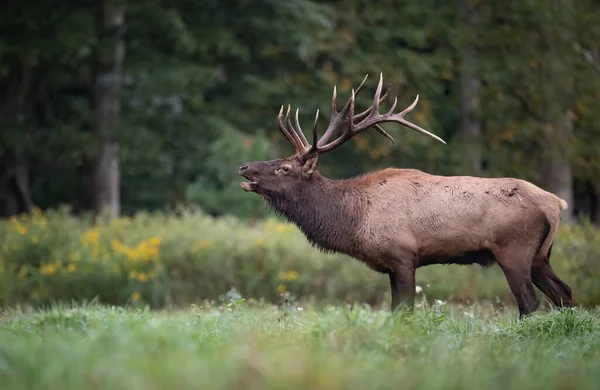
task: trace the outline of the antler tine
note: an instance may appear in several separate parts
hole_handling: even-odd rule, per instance
[[[295,153],[300,153],[305,152],[309,145],[300,128],[298,123],[298,128],[294,128],[291,122],[290,117],[290,108],[288,105],[288,109],[286,115],[286,123],[288,131],[295,142],[298,146],[298,151]],[[298,120],[297,118],[298,112],[296,112],[296,121]]]
[[[350,113],[349,111],[350,124],[346,130],[347,131],[352,130],[353,126],[354,113],[355,109],[355,100],[356,94],[354,89],[352,89],[352,92],[350,102]]]
[[[404,115],[405,115],[414,109],[417,104],[419,99],[418,93],[416,97],[411,105],[398,114],[391,115],[387,114],[382,118],[386,118],[385,121],[391,121],[399,123],[416,131],[429,136],[434,139],[435,139],[445,144],[447,143],[444,140],[437,136],[423,129],[417,125],[410,122],[404,119]]]
[[[331,115],[334,115],[336,112],[337,114],[337,109],[336,105],[337,95],[336,87],[334,84],[333,91],[331,109]]]
[[[364,78],[360,85],[359,85],[354,93],[355,98],[358,95],[362,88],[368,77],[368,73]],[[350,99],[345,105],[341,112],[341,113],[345,112],[348,108],[350,103]]]
[[[356,90],[355,95],[358,95],[362,88],[368,77],[368,74],[366,74],[363,80],[359,86],[358,86]]]
[[[289,104],[287,110],[286,114],[285,121],[286,128],[291,137],[293,138],[295,143],[299,145],[299,140],[291,124],[290,120],[290,116],[291,108]]]
[[[281,132],[288,141],[289,142],[295,147],[295,144],[293,139],[289,133],[288,130],[283,123],[283,108],[284,106],[282,105],[278,114],[277,119],[278,126]]]
[[[383,129],[380,125],[376,124],[372,127],[374,127],[376,131],[385,137],[389,139],[392,143],[393,144],[395,144],[395,142],[394,138]]]
[[[305,152],[306,148],[302,145],[300,140],[297,136],[294,131],[290,131],[290,128],[286,127],[283,120],[283,105],[282,105],[279,113],[277,119],[278,126],[280,130],[287,140],[293,146],[295,154],[299,154]],[[288,104],[288,109],[286,115],[286,119],[289,124],[289,119],[290,107]]]
[[[308,153],[313,153],[317,151],[318,139],[318,125],[319,109],[317,109],[315,116],[315,118],[313,124],[313,144],[312,144],[310,149],[309,149]]]
[[[296,110],[295,119],[295,123],[296,127],[294,129],[300,139],[300,140],[305,148],[309,146],[309,144],[301,128],[299,121],[299,109]]]
[[[404,116],[415,108],[418,102],[419,98],[419,94],[417,94],[415,99],[411,105],[406,108],[401,112],[398,115],[402,117]],[[392,110],[390,113],[393,112]]]
[[[380,77],[377,89],[376,90],[375,95],[373,101],[372,109],[371,113],[378,113],[379,111],[379,98],[381,94],[383,83],[383,77],[382,73],[380,73]]]
[[[387,115],[389,115],[393,113],[397,105],[397,101],[398,101],[397,97],[395,97],[392,106],[388,112]],[[404,110],[401,114],[402,115],[409,111]],[[417,96],[418,98],[418,95]]]

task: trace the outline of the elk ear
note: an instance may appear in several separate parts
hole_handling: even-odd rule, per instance
[[[302,176],[305,180],[311,177],[313,173],[317,168],[318,157],[318,153],[308,158],[302,167]]]

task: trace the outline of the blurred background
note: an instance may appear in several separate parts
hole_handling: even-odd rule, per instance
[[[446,146],[395,124],[383,126],[396,140],[395,146],[372,130],[365,132],[319,161],[322,174],[340,179],[388,166],[409,167],[446,175],[512,176],[528,180],[570,202],[551,259],[558,274],[572,286],[576,303],[592,306],[600,301],[600,131],[600,6],[596,0],[529,0],[493,2],[478,0],[331,1],[301,0],[44,1],[34,0],[6,4],[0,16],[0,298],[1,306],[95,299],[116,304],[148,304],[159,307],[211,300],[226,302],[244,297],[277,302],[283,298],[318,302],[383,304],[389,301],[388,280],[347,257],[316,252],[295,227],[275,218],[256,195],[241,191],[237,169],[243,162],[289,156],[293,150],[277,130],[276,117],[282,104],[298,108],[305,131],[311,128],[315,110],[327,113],[334,84],[341,103],[368,73],[365,89],[357,100],[360,109],[369,106],[381,72],[402,107],[409,105],[418,93],[421,100],[408,119],[448,141]],[[480,300],[512,305],[511,294],[499,269],[433,266],[416,273],[424,302],[435,298],[465,302]],[[321,114],[321,130],[329,118]]]

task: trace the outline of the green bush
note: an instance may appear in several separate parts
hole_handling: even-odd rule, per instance
[[[234,290],[245,297],[277,302],[284,296],[330,303],[363,302],[373,305],[389,303],[388,276],[375,273],[359,262],[344,255],[324,254],[313,248],[296,227],[273,218],[250,225],[233,217],[213,218],[201,212],[186,210],[173,215],[141,213],[132,218],[127,217],[96,225],[88,218],[74,217],[65,210],[54,210],[0,221],[0,303],[3,307],[19,304],[43,305],[51,301],[90,300],[96,298],[102,302],[116,304],[139,303],[155,306],[179,305],[210,300],[226,299]],[[600,304],[600,286],[596,275],[600,274],[600,231],[587,222],[562,226],[555,242],[551,262],[557,274],[572,286],[576,303],[591,305]],[[421,298],[471,302],[482,299],[513,303],[512,296],[502,273],[497,266],[489,269],[448,265],[425,267],[417,271],[417,282],[422,289]]]

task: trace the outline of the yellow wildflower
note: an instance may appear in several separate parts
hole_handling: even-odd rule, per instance
[[[277,288],[278,292],[282,294],[286,292],[286,286],[282,284],[280,284]]]
[[[117,239],[113,239],[111,243],[111,247],[115,252],[120,253],[126,253],[127,247]]]
[[[154,246],[156,246],[160,245],[161,241],[160,237],[159,237],[156,236],[149,239],[149,243]]]
[[[97,244],[99,239],[100,233],[98,229],[94,228],[95,229],[91,229],[84,232],[81,239],[84,244]]]
[[[254,240],[255,245],[260,246],[264,246],[266,241],[265,238],[261,237]]]
[[[42,264],[40,267],[40,273],[50,276],[56,272],[56,266],[53,264]]]
[[[134,301],[139,301],[141,298],[141,293],[136,291],[137,292],[132,293],[131,298]]]
[[[112,240],[111,246],[114,251],[118,253],[125,254],[132,262],[143,261],[148,261],[159,258],[159,251],[157,242],[161,240],[157,237],[145,241],[141,241],[136,247],[132,248],[129,247],[117,240]]]
[[[136,278],[139,282],[144,283],[148,281],[148,277],[147,274],[143,273],[138,273],[137,278]]]
[[[142,283],[144,283],[148,281],[148,275],[142,272],[138,272],[134,270],[131,270],[129,274],[130,278],[134,279]]]
[[[15,230],[21,235],[25,235],[27,232],[27,228],[24,226],[18,223],[17,224],[15,227]]]
[[[39,242],[39,238],[37,236],[33,236],[31,239],[33,244],[38,244]]]
[[[77,268],[75,264],[70,263],[67,267],[67,271],[70,273],[74,272]]]
[[[296,279],[298,274],[297,273],[295,270],[291,270],[286,272],[284,271],[280,272],[279,274],[279,278],[282,280],[287,280],[292,281]]]

